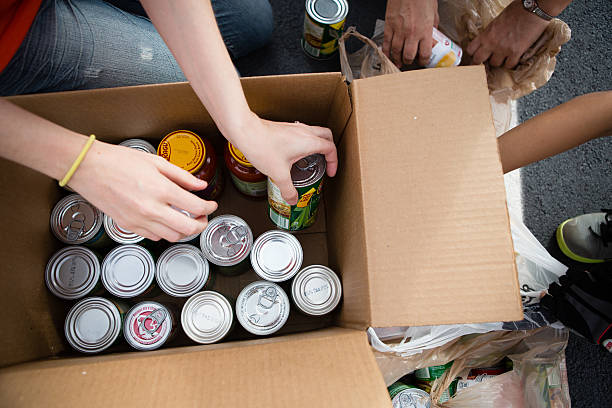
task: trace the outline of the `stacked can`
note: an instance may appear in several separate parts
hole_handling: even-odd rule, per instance
[[[97,293],[102,289],[100,282],[100,263],[98,258],[94,252],[87,248],[80,246],[70,246],[62,249],[55,253],[49,260],[46,266],[45,273],[45,279],[48,289],[56,296],[66,300],[73,300]]]
[[[301,270],[295,277],[292,283],[291,293],[294,303],[300,311],[308,315],[317,316],[323,315],[329,313],[335,309],[339,303],[341,298],[341,283],[337,275],[328,267],[321,265],[311,265]]]
[[[286,322],[289,316],[290,306],[289,300],[285,292],[281,287],[274,283],[266,281],[256,281],[246,286],[240,293],[236,302],[236,312],[237,318],[241,325],[249,332],[253,334],[262,336],[272,334],[278,331]]]
[[[110,241],[104,233],[103,225],[104,219],[102,212],[91,204],[78,194],[71,194],[60,200],[55,206],[52,211],[50,219],[50,225],[52,233],[63,243],[75,245],[86,245],[92,247],[103,247],[108,245]]]
[[[303,259],[303,250],[299,241],[292,235],[286,232],[277,230],[271,230],[260,235],[253,245],[250,258],[253,269],[260,277],[268,281],[275,282],[281,282],[291,279],[300,269]]]
[[[144,301],[133,306],[128,312],[125,317],[123,325],[123,331],[124,337],[129,345],[137,350],[145,351],[157,349],[170,340],[174,335],[176,331],[176,321],[171,310],[157,302],[151,301]]]
[[[212,219],[200,237],[200,246],[203,254],[209,262],[216,266],[216,270],[225,275],[237,275],[242,273],[249,269],[249,255],[253,246],[253,235],[251,230],[247,223],[242,219],[233,215],[221,215]]]
[[[211,275],[208,262],[201,252],[197,247],[187,244],[181,244],[172,246],[162,253],[157,261],[155,274],[157,283],[162,290],[169,295],[177,297],[188,297],[202,290],[211,281]]]
[[[116,297],[125,298],[130,298],[147,294],[150,294],[154,287],[155,269],[155,263],[151,254],[144,248],[138,245],[131,244],[129,245],[122,245],[115,248],[107,254],[103,261],[101,275],[103,284],[107,291]]]
[[[214,291],[203,291],[192,296],[185,304],[182,309],[181,318],[182,327],[186,335],[195,342],[203,344],[208,344],[217,342],[223,339],[231,330],[234,324],[232,305],[224,296]]]
[[[431,399],[428,393],[414,386],[408,385],[398,381],[388,387],[388,391],[392,400],[393,408],[429,408],[431,404]]]

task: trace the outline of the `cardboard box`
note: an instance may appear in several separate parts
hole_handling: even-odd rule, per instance
[[[326,181],[324,214],[314,227],[297,235],[305,248],[305,263],[326,263],[341,275],[344,292],[343,305],[327,329],[256,340],[86,357],[73,354],[63,339],[63,321],[68,305],[47,292],[43,279],[44,266],[52,253],[61,246],[49,233],[49,213],[61,194],[54,181],[11,162],[0,161],[3,225],[0,247],[1,306],[4,311],[0,351],[0,405],[9,407],[112,406],[136,404],[140,406],[355,407],[390,407],[387,391],[368,345],[365,328],[373,327],[520,320],[522,313],[501,168],[493,126],[484,69],[478,66],[446,69],[422,70],[359,80],[347,87],[338,73],[249,78],[241,80],[251,108],[264,118],[322,125],[332,128],[338,147],[340,166],[337,177]],[[10,97],[15,103],[54,122],[84,134],[95,133],[101,140],[114,142],[133,137],[160,139],[169,131],[185,128],[222,143],[214,124],[187,83]],[[255,203],[239,197],[228,183],[218,213],[236,213],[251,223],[255,236],[272,227],[263,202]],[[219,282],[235,292],[252,275],[232,281]],[[286,332],[313,327],[310,320]]]

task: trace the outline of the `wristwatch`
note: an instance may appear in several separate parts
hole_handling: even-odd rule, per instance
[[[522,0],[523,6],[526,10],[533,13],[543,19],[547,21],[553,20],[553,16],[550,15],[542,10],[537,2],[537,0]]]

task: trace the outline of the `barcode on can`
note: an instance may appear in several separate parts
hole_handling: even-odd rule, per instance
[[[285,229],[289,229],[289,219],[285,217],[284,217],[275,211],[271,208],[269,210],[270,217],[273,222],[278,226],[281,228]]]
[[[304,40],[302,40],[303,47],[306,52],[311,55],[315,57],[318,57],[320,54],[320,49],[314,47]]]

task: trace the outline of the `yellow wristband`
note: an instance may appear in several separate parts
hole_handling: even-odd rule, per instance
[[[59,183],[59,187],[64,187],[70,180],[76,171],[83,160],[88,151],[95,140],[95,135],[92,134],[76,159],[64,177]]]

